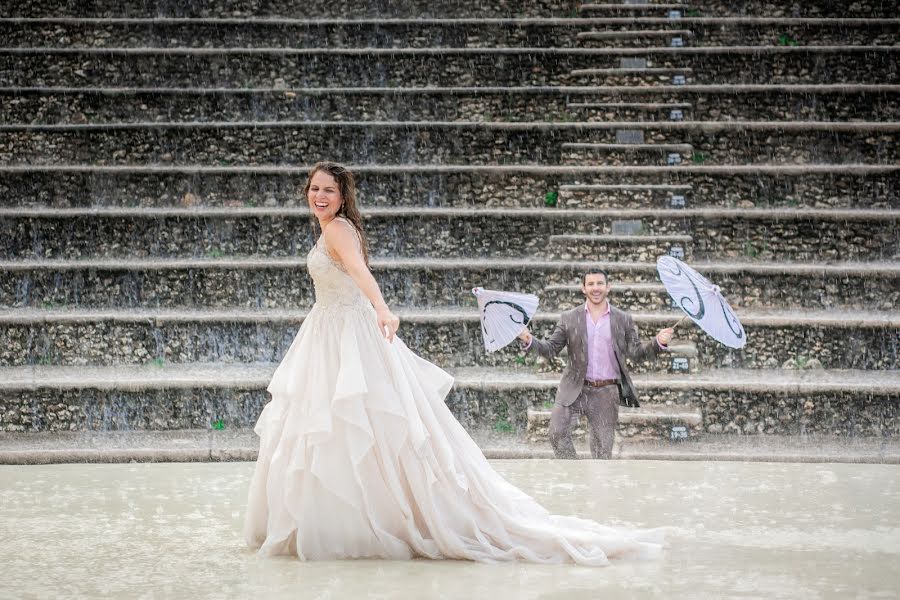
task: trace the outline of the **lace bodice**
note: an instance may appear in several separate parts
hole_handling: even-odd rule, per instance
[[[336,261],[328,254],[321,236],[309,253],[307,259],[307,268],[313,280],[315,292],[315,307],[320,309],[332,307],[363,308],[371,308],[371,304],[340,263]]]

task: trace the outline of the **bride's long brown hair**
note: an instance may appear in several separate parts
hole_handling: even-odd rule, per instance
[[[324,171],[333,177],[338,184],[342,202],[335,216],[341,216],[348,220],[356,230],[358,234],[365,263],[368,265],[369,256],[367,239],[362,226],[362,220],[356,202],[356,189],[355,178],[351,171],[342,165],[331,161],[322,161],[317,163],[311,168],[303,191],[304,199],[308,199],[308,194],[313,176],[320,171]],[[314,217],[315,226],[319,225]]]

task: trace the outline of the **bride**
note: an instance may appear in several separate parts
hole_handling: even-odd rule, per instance
[[[418,557],[497,561],[519,560],[546,563],[572,562],[587,565],[606,565],[609,558],[654,556],[660,551],[652,533],[619,531],[582,518],[550,515],[540,504],[498,475],[443,402],[454,381],[449,374],[413,353],[396,334],[400,321],[389,309],[368,267],[368,249],[355,199],[355,181],[350,171],[334,162],[319,162],[311,170],[304,190],[323,233],[308,255],[308,270],[314,281],[316,301],[267,387],[272,396],[255,426],[261,446],[251,482],[244,530],[247,543],[265,555],[290,554],[305,560],[352,558],[404,559]]]

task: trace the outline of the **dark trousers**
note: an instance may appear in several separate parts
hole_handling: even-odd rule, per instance
[[[569,459],[577,458],[572,438],[573,423],[583,414],[587,417],[589,424],[590,449],[593,458],[611,459],[616,427],[618,420],[619,393],[618,386],[610,385],[601,388],[583,387],[582,392],[573,404],[566,406],[556,403],[551,412],[549,436],[556,458]]]

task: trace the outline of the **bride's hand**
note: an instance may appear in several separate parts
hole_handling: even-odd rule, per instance
[[[387,306],[383,306],[376,309],[378,328],[389,342],[392,342],[395,334],[399,327],[400,321],[398,317],[392,313]]]

